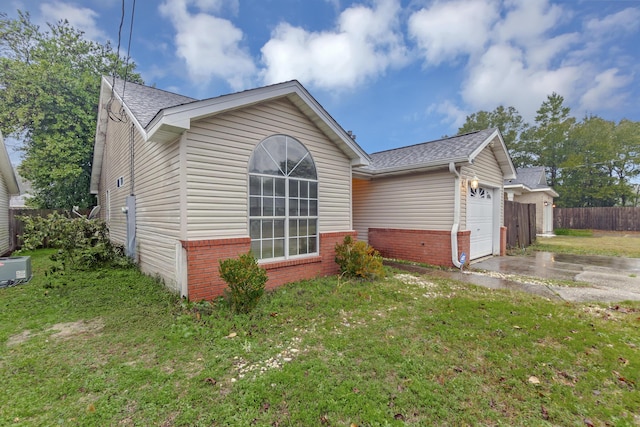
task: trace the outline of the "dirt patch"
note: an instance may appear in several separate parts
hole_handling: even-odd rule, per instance
[[[52,337],[50,338],[63,340],[82,335],[94,336],[100,332],[104,327],[104,321],[98,318],[88,321],[82,320],[74,322],[62,323],[57,324],[46,330],[49,331],[58,331],[50,336]]]
[[[28,340],[32,335],[31,331],[27,330],[26,330],[18,334],[9,337],[7,341],[7,346],[10,347],[20,344]]]
[[[52,339],[61,340],[65,340],[80,336],[84,336],[91,337],[97,335],[104,327],[104,321],[99,318],[88,321],[82,320],[74,322],[58,323],[43,331],[45,333],[53,331],[54,333],[49,337]],[[18,345],[39,334],[34,334],[31,330],[26,330],[18,334],[11,336],[7,341],[7,347]]]

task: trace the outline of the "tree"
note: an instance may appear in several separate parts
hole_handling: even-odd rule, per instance
[[[613,149],[615,137],[615,123],[595,116],[588,116],[571,129],[565,146],[566,157],[562,164],[561,183],[557,188],[561,196],[557,203],[561,206],[574,207],[593,207],[614,206],[620,199],[622,195],[629,196],[630,188],[626,182],[620,183],[610,172],[611,165],[618,155]]]
[[[612,150],[616,155],[609,166],[610,175],[617,178],[620,186],[628,185],[630,194],[622,193],[620,203],[623,206],[627,205],[627,200],[635,198],[637,204],[638,191],[634,189],[630,181],[640,176],[640,122],[634,122],[623,118],[615,127]]]
[[[531,162],[531,158],[525,147],[525,142],[529,126],[514,107],[509,107],[499,106],[491,112],[481,111],[472,114],[466,117],[466,122],[458,130],[458,135],[462,134],[486,129],[495,127],[500,130],[513,162],[516,167],[521,167],[528,166]]]
[[[101,75],[115,74],[130,81],[143,83],[132,62],[126,65],[108,43],[104,45],[84,39],[83,32],[76,30],[66,21],[48,25],[48,32],[31,23],[29,14],[18,11],[18,19],[9,19],[6,14],[0,14],[0,106],[0,129],[4,134],[15,136],[23,141],[24,160],[19,167],[20,174],[31,183],[34,190],[32,205],[43,208],[69,208],[73,206],[88,207],[95,202],[89,192],[93,144],[95,134]]]
[[[570,108],[563,105],[565,98],[554,92],[545,100],[537,111],[534,126],[529,133],[530,137],[525,146],[525,151],[533,156],[532,164],[546,167],[549,174],[549,185],[553,187],[557,186],[559,182],[559,173],[562,163],[567,159],[567,143],[570,131],[575,123],[575,118],[569,116]]]

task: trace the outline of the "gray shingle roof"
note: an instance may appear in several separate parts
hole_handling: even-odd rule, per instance
[[[118,95],[122,98],[124,92],[124,101],[142,127],[146,127],[157,114],[160,110],[197,101],[196,99],[162,90],[151,87],[130,82],[125,82],[120,79],[115,79],[114,89]],[[113,83],[113,77],[106,77],[109,84]]]
[[[374,153],[370,155],[372,161],[370,166],[361,169],[364,171],[380,171],[386,169],[391,169],[415,166],[446,164],[452,161],[460,161],[465,159],[469,159],[473,152],[481,146],[497,129],[493,128],[484,130],[414,145]]]
[[[549,188],[549,187],[546,181],[545,168],[540,166],[535,167],[519,168],[516,171],[517,175],[516,179],[507,180],[503,181],[505,185],[523,185],[531,189],[536,189]]]

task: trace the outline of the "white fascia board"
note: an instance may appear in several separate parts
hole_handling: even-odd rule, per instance
[[[137,120],[129,108],[126,104],[113,88],[107,77],[102,76],[98,114],[96,129],[90,186],[90,194],[99,194],[99,183],[102,170],[102,162],[104,150],[104,146],[106,142],[106,130],[109,118],[108,112],[106,110],[107,105],[112,96],[119,101],[128,117],[139,131],[145,140],[147,139],[145,130]]]
[[[3,177],[6,184],[9,195],[19,195],[20,193],[18,182],[5,145],[3,137],[0,131],[0,171]]]
[[[107,83],[106,84],[109,91],[108,95],[111,96],[111,92],[113,95],[120,103],[124,109],[129,118],[136,127],[143,137],[146,142],[147,138],[147,133],[145,129],[137,120],[135,116],[132,112],[127,105],[116,91],[112,90],[112,86],[106,77],[103,76],[103,83]]]
[[[190,129],[191,122],[205,117],[214,115],[226,111],[248,106],[253,104],[271,99],[285,96],[293,91],[285,84],[270,86],[193,102],[173,107],[169,107],[160,111],[147,126],[148,139],[152,139],[155,134],[162,128],[166,126],[170,126],[177,131],[179,129],[186,130]]]
[[[468,164],[470,163],[467,158],[459,158],[455,159],[450,159],[412,165],[369,171],[355,171],[353,172],[363,176],[366,174],[372,177],[379,177],[392,176],[418,172],[427,172],[442,169],[448,169],[449,163],[453,163],[457,166],[463,164]]]
[[[192,121],[224,112],[279,98],[295,96],[318,117],[347,149],[352,161],[352,166],[369,165],[369,157],[302,86],[298,81],[289,81],[287,82],[194,102],[161,110],[157,116],[147,126],[148,139],[152,139],[161,130],[168,126],[177,135],[182,131],[188,130]]]
[[[344,143],[346,147],[352,154],[352,166],[366,166],[370,164],[370,157],[353,139],[317,101],[314,97],[295,80],[295,92],[312,111],[316,115],[328,126],[331,131],[337,135],[340,140]]]
[[[547,188],[541,188],[529,190],[532,192],[542,192],[547,194],[551,196],[552,197],[559,197],[559,195],[556,191],[549,187]]]
[[[497,139],[500,146],[496,148],[494,145],[493,149],[495,155],[496,154],[497,159],[503,174],[503,179],[514,179],[517,177],[515,168],[512,161],[501,134],[497,128],[481,145],[474,150],[470,156],[470,162],[472,163],[475,159],[489,144]]]

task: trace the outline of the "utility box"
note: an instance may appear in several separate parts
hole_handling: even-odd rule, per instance
[[[29,282],[32,276],[31,261],[29,256],[18,256],[16,257],[0,257],[0,287],[6,287]]]

